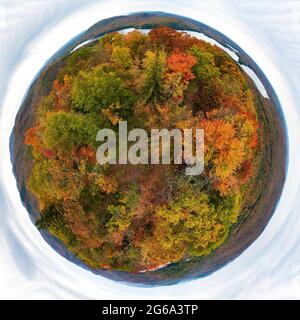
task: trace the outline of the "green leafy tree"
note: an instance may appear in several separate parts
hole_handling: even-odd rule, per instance
[[[102,109],[107,108],[113,104],[121,104],[124,108],[128,107],[132,99],[130,92],[126,89],[122,80],[117,76],[115,72],[107,70],[104,67],[100,66],[89,72],[80,72],[77,78],[75,78],[71,93],[72,109],[77,112],[87,113],[98,112]]]
[[[209,80],[213,78],[217,78],[220,76],[220,72],[214,61],[214,55],[196,46],[194,46],[190,51],[191,54],[196,57],[197,61],[197,63],[195,67],[194,68],[196,75],[202,80]]]
[[[116,68],[120,68],[122,70],[128,70],[132,65],[133,64],[131,56],[130,49],[126,47],[122,46],[114,46],[112,50],[112,54],[111,58],[113,63],[116,67]]]
[[[145,78],[143,91],[145,95],[145,102],[149,101],[155,104],[161,100],[162,100],[163,92],[164,89],[163,86],[164,75],[166,67],[166,54],[162,51],[146,51],[146,57],[144,61],[144,76]]]
[[[95,144],[96,136],[99,129],[97,118],[93,115],[85,115],[62,111],[59,111],[55,113],[48,113],[42,124],[41,140],[44,147],[52,151],[65,153],[70,151],[76,146],[84,144]]]

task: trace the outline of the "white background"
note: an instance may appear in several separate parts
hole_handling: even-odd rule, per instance
[[[0,299],[73,299],[77,298],[110,299],[180,299],[257,299],[300,298],[300,170],[300,150],[297,145],[300,138],[299,113],[300,109],[300,0],[176,0],[170,1],[84,0],[0,0],[0,202]],[[92,274],[74,265],[63,258],[47,245],[31,222],[26,211],[20,202],[11,167],[8,142],[16,114],[26,90],[36,74],[50,56],[69,40],[99,20],[105,18],[138,11],[164,11],[188,16],[207,24],[224,33],[244,49],[258,64],[268,77],[280,99],[288,126],[289,142],[289,169],[285,188],[276,212],[262,235],[236,260],[212,275],[208,277],[172,286],[148,288],[136,287],[114,282]]]

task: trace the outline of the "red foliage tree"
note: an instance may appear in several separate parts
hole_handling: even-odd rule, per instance
[[[170,70],[173,72],[182,74],[185,81],[189,81],[195,78],[195,76],[192,71],[192,67],[197,63],[197,61],[195,57],[186,53],[181,52],[177,50],[175,50],[169,57],[167,60],[167,64]]]
[[[181,51],[185,51],[190,48],[194,45],[202,46],[204,41],[195,38],[184,32],[179,32],[173,29],[168,27],[163,26],[158,28],[151,30],[149,34],[149,40],[150,44],[155,43],[155,46],[162,48],[169,52],[171,52],[176,48]]]

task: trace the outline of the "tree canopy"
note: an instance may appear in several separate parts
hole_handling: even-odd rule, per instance
[[[39,204],[41,218],[37,223],[38,228],[45,229],[62,241],[81,261],[94,268],[118,269],[133,272],[155,269],[162,265],[186,259],[206,256],[225,242],[230,231],[241,215],[247,186],[257,174],[257,165],[260,155],[260,134],[254,99],[243,72],[227,53],[217,47],[184,33],[165,27],[158,27],[145,34],[136,30],[126,34],[112,33],[67,55],[49,94],[40,100],[36,113],[36,124],[26,132],[25,141],[32,154],[32,170],[27,182],[28,189],[33,193]],[[186,165],[143,165],[101,165],[96,162],[97,131],[102,128],[116,129],[120,120],[127,120],[129,128],[144,128],[148,133],[152,128],[185,129],[204,129],[205,151],[205,170],[201,176],[189,177],[184,174]]]

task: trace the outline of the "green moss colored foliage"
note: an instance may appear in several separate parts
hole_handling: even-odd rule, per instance
[[[42,132],[41,139],[44,146],[48,149],[55,152],[70,152],[76,145],[87,145],[95,143],[95,134],[99,129],[99,121],[97,121],[96,116],[92,114],[85,115],[69,112],[59,111],[55,113],[48,113],[43,122],[42,123]]]
[[[115,72],[106,70],[104,67],[98,67],[89,72],[80,72],[78,76],[74,80],[74,81],[71,93],[71,108],[75,111],[84,113],[99,112],[101,109],[106,108],[114,104],[121,104],[124,108],[128,108],[132,98],[130,92],[126,89],[122,80],[117,76]]]

